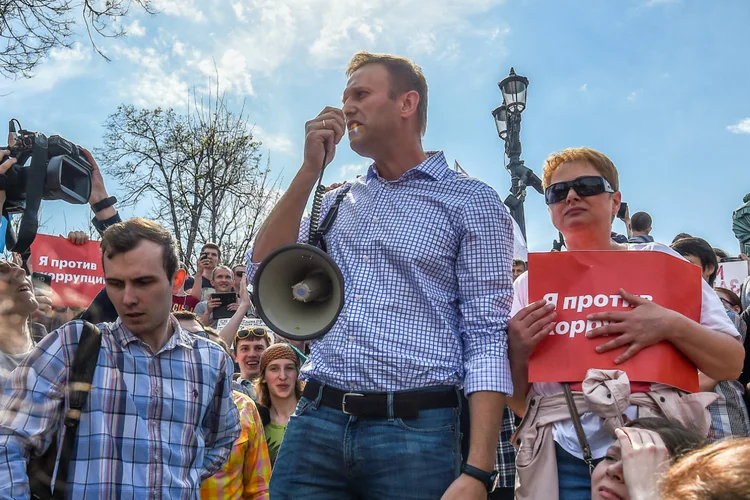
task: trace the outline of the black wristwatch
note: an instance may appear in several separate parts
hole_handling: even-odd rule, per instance
[[[91,205],[92,210],[95,214],[103,210],[112,206],[117,202],[117,199],[114,195],[104,199],[98,202]]]
[[[494,470],[490,473],[478,468],[472,466],[468,464],[464,464],[462,469],[462,473],[474,478],[478,480],[484,484],[486,488],[488,493],[492,492],[494,488],[498,472]]]

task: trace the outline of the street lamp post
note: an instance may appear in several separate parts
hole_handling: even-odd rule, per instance
[[[526,195],[526,187],[531,186],[541,194],[543,193],[541,181],[532,170],[526,167],[521,159],[522,148],[520,139],[521,121],[521,115],[526,106],[526,99],[529,80],[525,77],[517,75],[512,67],[509,76],[498,83],[503,96],[503,104],[492,112],[499,137],[505,142],[505,153],[509,159],[507,169],[511,176],[511,183],[510,194],[504,201],[512,216],[519,226],[524,238],[526,238],[526,230],[524,210],[524,203]]]

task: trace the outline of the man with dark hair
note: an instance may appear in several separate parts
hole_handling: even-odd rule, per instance
[[[707,407],[711,416],[711,426],[708,437],[713,440],[721,439],[728,436],[743,437],[750,436],[750,418],[747,407],[744,402],[745,387],[737,380],[725,380],[717,381],[699,372],[700,387],[703,392],[715,392],[720,395],[719,399]],[[716,254],[708,242],[700,238],[684,238],[672,244],[672,248],[686,259],[702,269],[703,279],[713,287],[718,265]],[[727,309],[727,314],[736,327],[738,316],[734,311]],[[744,343],[746,333],[739,328],[740,336],[739,341]]]
[[[652,218],[647,212],[637,212],[630,218],[630,234],[629,243],[650,243],[655,241],[650,235],[652,228]]]
[[[221,251],[218,245],[209,241],[203,245],[199,254],[199,258],[197,262],[195,278],[186,279],[185,288],[191,290],[190,295],[201,301],[206,300],[209,295],[215,291],[211,282],[213,273],[215,269],[221,262]]]
[[[512,298],[513,222],[497,193],[485,183],[451,170],[442,152],[424,152],[422,141],[427,119],[427,82],[419,66],[402,57],[361,52],[354,55],[348,67],[342,109],[327,107],[305,125],[304,161],[298,173],[259,231],[247,268],[250,282],[261,261],[281,246],[307,239],[308,224],[301,222],[305,206],[325,164],[333,161],[338,143],[347,134],[352,151],[373,161],[366,175],[354,181],[339,203],[337,219],[323,239],[330,255],[343,273],[346,293],[344,310],[329,332],[312,343],[310,357],[300,374],[308,382],[294,418],[289,422],[272,476],[271,498],[399,498],[441,498],[445,500],[485,500],[494,482],[497,444],[506,397],[512,390],[506,332]],[[459,419],[462,409],[460,390],[468,397],[470,428],[468,454],[462,457]],[[325,218],[344,186],[324,194],[321,215]]]
[[[682,232],[683,233],[679,233],[673,238],[672,242],[673,244],[682,239],[688,238],[692,238],[692,235]]]
[[[712,247],[703,239],[694,237],[689,237],[680,239],[672,244],[671,248],[687,259],[688,261],[702,268],[702,276],[709,285],[713,287],[718,269],[718,261]]]
[[[219,345],[184,331],[171,315],[171,290],[178,263],[175,242],[171,234],[156,223],[142,219],[133,219],[110,226],[102,237],[102,263],[108,295],[117,311],[118,321],[101,324],[101,348],[86,405],[82,412],[69,466],[67,497],[72,498],[196,498],[202,481],[222,468],[240,431],[239,417],[231,396],[232,362]],[[27,462],[47,452],[53,432],[63,428],[64,409],[69,406],[66,384],[84,324],[76,320],[49,334],[14,371],[5,387],[5,400],[0,417],[0,498],[29,498]]]

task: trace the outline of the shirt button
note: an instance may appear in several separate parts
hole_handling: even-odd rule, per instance
[[[354,342],[355,341],[355,337],[354,336],[350,336],[349,339],[350,342]]]
[[[348,387],[352,389],[355,388],[355,384],[351,382],[349,384],[348,382]]]
[[[363,259],[364,262],[368,262],[369,261],[369,257],[368,256],[364,256]]]
[[[379,218],[378,217],[374,217],[373,220],[374,223],[378,223],[379,222]]]
[[[389,183],[387,185],[386,183],[386,188],[389,189],[393,189],[393,185]]]
[[[356,301],[360,301],[361,300],[361,296],[360,295],[356,295],[355,298]]]

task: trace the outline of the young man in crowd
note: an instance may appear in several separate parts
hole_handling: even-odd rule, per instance
[[[255,400],[255,395],[252,383],[260,376],[260,360],[263,353],[272,343],[271,338],[268,332],[265,328],[259,327],[241,330],[236,334],[234,342],[234,348],[235,360],[239,366],[241,375],[238,381],[249,393]]]
[[[170,233],[154,222],[136,218],[107,228],[101,242],[106,289],[119,319],[113,323],[101,324],[101,348],[87,401],[82,411],[67,480],[69,498],[108,498],[129,499],[160,498],[196,498],[201,482],[223,467],[240,432],[239,415],[231,396],[232,362],[219,345],[183,331],[170,315],[172,286],[178,263],[176,244]],[[49,334],[24,360],[12,374],[4,390],[5,401],[0,414],[0,498],[29,498],[27,462],[47,452],[53,432],[62,430],[65,414],[68,374],[84,325],[76,320]]]
[[[745,387],[737,380],[726,380],[718,381],[700,373],[700,387],[703,392],[715,392],[720,395],[719,399],[710,405],[708,409],[711,414],[711,426],[709,438],[713,440],[731,436],[738,437],[750,437],[750,418],[744,401]],[[682,239],[672,244],[671,248],[688,260],[701,268],[704,281],[713,287],[718,268],[718,263],[714,249],[703,239],[692,237]],[[727,310],[727,314],[734,323],[739,317],[735,312]],[[745,338],[741,329],[737,328],[740,333],[739,341],[744,342]]]
[[[190,295],[201,301],[207,300],[209,295],[215,291],[212,283],[214,270],[221,262],[221,249],[214,243],[209,242],[202,246],[196,268],[196,274],[194,278],[189,278],[185,284],[185,289],[190,289]]]
[[[527,271],[527,262],[521,259],[515,258],[514,257],[512,265],[512,273],[514,281],[520,277],[523,273]]]
[[[637,212],[631,217],[630,221],[625,224],[629,224],[630,234],[629,243],[647,243],[654,242],[653,237],[649,235],[652,230],[652,218],[647,212]]]
[[[201,302],[196,305],[194,311],[200,318],[203,324],[216,328],[218,323],[218,317],[215,317],[215,311],[221,307],[221,299],[211,297],[215,293],[233,293],[234,278],[232,270],[226,266],[220,265],[215,267],[211,276],[211,282],[212,292]],[[236,301],[227,305],[225,313],[222,317],[230,317],[233,315],[226,312],[234,313],[240,305]]]
[[[421,142],[427,123],[427,83],[420,68],[405,58],[361,52],[354,56],[347,70],[348,81],[342,97],[343,109],[328,107],[307,123],[303,166],[258,233],[247,270],[251,276],[270,253],[282,246],[307,239],[307,225],[301,223],[305,206],[324,166],[334,159],[337,144],[347,134],[353,151],[374,161],[366,175],[355,181],[339,206],[338,217],[324,239],[329,254],[343,273],[346,294],[344,309],[331,331],[311,344],[311,354],[301,373],[307,382],[303,398],[287,429],[272,475],[271,498],[402,498],[485,499],[493,483],[496,452],[506,394],[512,393],[507,352],[506,328],[512,299],[513,224],[497,193],[482,182],[457,173],[449,167],[442,152],[425,153]],[[461,457],[459,432],[460,388],[469,396],[470,440],[468,456]],[[325,216],[341,189],[330,190],[323,199],[321,215]]]

